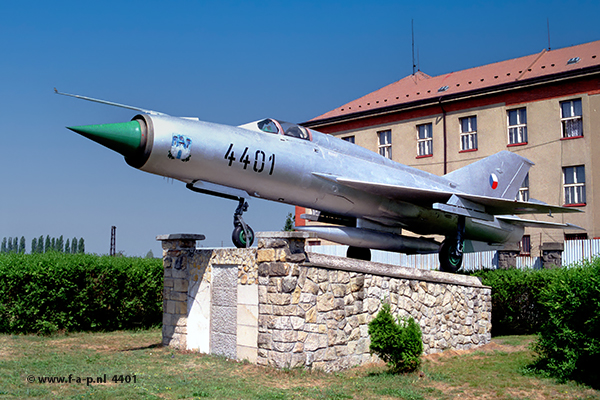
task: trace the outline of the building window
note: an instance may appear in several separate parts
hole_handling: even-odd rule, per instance
[[[561,113],[562,134],[562,138],[566,138],[583,137],[582,108],[581,98],[576,100],[565,101],[560,103]]]
[[[575,240],[587,240],[588,238],[588,237],[587,233],[576,233],[574,234],[565,234],[565,239],[566,241]]]
[[[520,255],[523,256],[530,256],[531,254],[531,240],[530,235],[524,235],[521,240],[520,245]]]
[[[459,120],[460,124],[461,136],[461,151],[472,151],[478,149],[477,136],[477,123],[476,116],[470,116],[472,117],[460,118]]]
[[[433,153],[432,125],[431,123],[430,124],[418,125],[417,128],[417,157],[431,156]]]
[[[517,201],[525,202],[529,201],[529,174],[527,174],[520,188],[516,198]]]
[[[391,131],[392,130],[382,131],[378,132],[378,139],[379,143],[378,148],[379,154],[387,158],[391,159],[392,157]]]
[[[524,144],[528,143],[527,131],[526,108],[519,108],[521,109],[510,110],[507,112],[508,124],[508,139],[509,145]]]
[[[354,144],[355,142],[355,136],[348,136],[346,137],[342,137],[342,140],[349,142]]]
[[[573,167],[567,167],[563,168],[564,196],[565,205],[586,205],[585,172],[584,166],[575,166]]]

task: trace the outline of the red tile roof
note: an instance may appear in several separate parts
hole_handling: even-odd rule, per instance
[[[473,68],[432,77],[420,71],[324,114],[311,120],[315,121],[333,118],[341,118],[357,113],[367,112],[381,108],[400,105],[425,100],[437,99],[443,96],[460,94],[476,90],[486,90],[501,85],[522,82],[527,80],[571,72],[600,65],[600,40],[575,46],[550,51],[544,50],[536,54]],[[568,62],[572,59],[577,62]]]

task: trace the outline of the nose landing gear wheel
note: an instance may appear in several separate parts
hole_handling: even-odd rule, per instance
[[[248,210],[248,205],[243,198],[240,198],[238,206],[234,214],[234,229],[232,235],[232,240],[234,244],[237,248],[246,248],[250,247],[253,243],[254,239],[254,233],[251,227],[245,223],[242,217],[243,213]]]
[[[246,248],[251,246],[254,241],[254,233],[251,227],[245,223],[242,217],[243,213],[248,210],[248,204],[243,197],[217,192],[211,190],[195,187],[194,184],[200,181],[194,181],[187,184],[186,187],[190,190],[196,192],[210,195],[231,200],[238,200],[238,206],[234,213],[233,221],[234,229],[232,235],[232,241],[237,248]]]
[[[252,246],[254,239],[254,232],[250,226],[246,225],[247,235],[242,226],[241,225],[235,227],[232,234],[232,240],[234,244],[237,248],[246,248]]]

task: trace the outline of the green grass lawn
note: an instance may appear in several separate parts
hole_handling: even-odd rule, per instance
[[[478,350],[466,352],[453,351],[425,357],[421,373],[405,375],[388,374],[385,365],[379,364],[364,366],[337,373],[327,374],[322,372],[297,369],[283,371],[196,353],[176,351],[160,346],[161,336],[160,329],[134,332],[82,333],[44,337],[31,335],[27,336],[0,335],[0,399],[54,398],[91,399],[311,399],[402,399],[410,400],[427,399],[600,399],[600,392],[574,384],[558,384],[554,381],[534,376],[524,375],[520,372],[534,357],[527,346],[535,338],[530,336],[497,338],[490,344]],[[71,383],[39,382],[43,378],[64,377],[67,381],[71,374]],[[106,383],[97,383],[98,378],[106,377]]]

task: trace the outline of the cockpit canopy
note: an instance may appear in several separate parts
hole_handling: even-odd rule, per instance
[[[276,119],[267,118],[259,121],[243,125],[240,127],[252,130],[257,131],[288,136],[310,141],[312,140],[310,130],[299,125],[287,122],[274,120]]]

